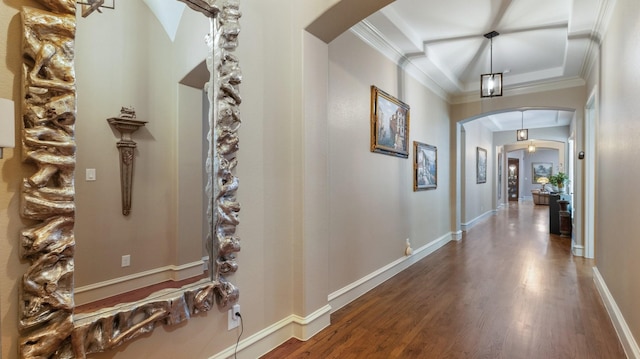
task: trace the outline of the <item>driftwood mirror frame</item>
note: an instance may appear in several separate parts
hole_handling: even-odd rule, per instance
[[[74,65],[74,47],[76,24],[76,0],[38,0],[46,9],[24,7],[22,11],[23,37],[22,157],[25,162],[35,165],[35,172],[22,181],[20,214],[31,225],[20,232],[20,257],[30,263],[23,277],[19,301],[20,357],[25,358],[84,358],[87,354],[109,350],[160,325],[173,325],[188,319],[192,315],[211,310],[214,300],[221,309],[227,309],[237,301],[240,291],[224,277],[238,270],[235,254],[240,250],[240,239],[235,235],[240,207],[236,200],[238,180],[234,173],[237,162],[240,95],[238,87],[242,80],[237,58],[232,53],[237,47],[240,13],[238,0],[179,0],[210,18],[209,52],[206,63],[211,75],[206,87],[210,103],[209,120],[210,125],[207,167],[208,180],[206,191],[209,198],[208,216],[210,228],[207,244],[212,271],[209,278],[179,289],[169,289],[158,292],[141,301],[123,304],[81,315],[74,315],[74,291],[73,284],[75,239],[74,235],[75,199],[74,177],[76,149],[74,132],[76,117],[76,95]]]

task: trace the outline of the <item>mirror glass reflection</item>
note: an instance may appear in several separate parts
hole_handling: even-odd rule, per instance
[[[114,10],[105,10],[85,18],[78,16],[76,45],[77,109],[76,221],[75,290],[76,306],[142,287],[168,281],[202,278],[208,261],[203,241],[208,234],[204,188],[206,182],[204,164],[208,146],[206,142],[208,103],[202,89],[209,75],[202,65],[207,53],[204,37],[209,31],[209,20],[177,1],[128,0],[119,2]],[[138,119],[148,123],[132,136],[136,144],[132,192],[132,207],[129,216],[122,215],[119,156],[116,144],[120,135],[108,125],[106,119],[117,116],[123,106],[134,108]],[[87,171],[95,170],[95,180],[86,180]]]

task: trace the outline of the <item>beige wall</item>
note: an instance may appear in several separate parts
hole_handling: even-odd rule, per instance
[[[476,121],[464,124],[464,145],[463,149],[464,157],[463,163],[464,163],[462,176],[464,189],[464,195],[462,203],[462,213],[461,224],[468,224],[482,216],[493,210],[494,186],[494,167],[496,155],[494,151],[493,140],[493,133]],[[487,154],[486,183],[477,183],[476,157],[478,147],[485,149]]]
[[[323,143],[306,144],[313,134],[312,118],[308,111],[315,106],[322,109],[323,99],[307,90],[328,87],[326,79],[308,77],[306,66],[314,55],[313,68],[328,68],[329,61],[322,58],[327,46],[302,31],[318,16],[333,5],[358,6],[358,0],[279,0],[273,1],[243,0],[239,55],[244,76],[241,89],[243,98],[239,176],[241,185],[238,197],[242,205],[239,232],[244,244],[239,255],[240,270],[231,279],[240,287],[245,339],[294,314],[305,316],[326,304],[329,287],[336,288],[367,271],[357,269],[329,284],[329,247],[331,242],[321,227],[328,222],[329,202],[310,206],[309,198],[329,197],[329,165],[333,161],[322,156]],[[621,34],[624,27],[637,30],[632,16],[639,12],[632,0],[617,0],[625,7],[635,11],[620,10],[608,49],[622,52],[628,61],[616,69],[618,58],[612,55],[606,59],[607,68],[604,74],[612,79],[601,86],[621,97],[603,97],[603,120],[613,128],[604,134],[599,145],[607,159],[611,159],[612,173],[600,172],[601,190],[598,229],[598,264],[634,332],[638,334],[640,323],[632,306],[640,297],[633,275],[619,275],[637,272],[629,255],[638,251],[633,241],[633,227],[618,221],[623,212],[632,220],[638,206],[634,203],[632,183],[615,174],[629,171],[627,166],[636,156],[631,136],[618,136],[619,126],[613,121],[621,121],[627,134],[634,129],[633,114],[638,114],[637,101],[625,97],[638,94],[631,86],[639,80],[634,77],[625,78],[639,60],[633,37]],[[0,197],[0,265],[0,319],[2,339],[2,358],[17,359],[17,309],[19,280],[26,267],[18,258],[18,232],[25,224],[18,214],[20,180],[29,169],[21,165],[17,151],[7,149],[1,162]],[[207,358],[235,344],[237,332],[226,330],[226,314],[214,310],[175,328],[161,328],[112,352],[94,356],[98,358]],[[5,36],[0,36],[0,96],[19,101],[21,28],[18,12],[22,5],[36,5],[34,0],[0,2],[0,30]],[[497,100],[505,108],[555,103],[564,107],[575,105],[579,112],[584,105],[584,89],[552,92],[545,101],[528,96]],[[441,155],[449,144],[448,156],[455,158],[455,129],[449,142],[437,143],[447,132],[432,136],[428,128],[422,136],[412,129],[411,138],[438,145],[439,155],[439,186],[455,186],[455,169],[440,166],[449,160]],[[422,106],[439,109],[440,102],[408,80],[407,97],[412,106],[412,120]],[[451,123],[488,111],[480,105],[456,105],[451,108]],[[318,27],[340,32],[366,15],[360,14],[333,26],[329,17],[313,24]],[[335,133],[320,126],[320,141],[335,141]],[[285,330],[280,337],[271,339],[264,345],[272,347],[295,333]],[[384,248],[379,263],[396,255],[395,248]],[[356,265],[369,260],[364,251],[350,261]],[[428,191],[413,196],[417,198],[441,195],[440,191]],[[427,200],[419,203],[407,203],[409,208],[428,207]],[[377,154],[368,154],[388,163],[393,158]],[[389,1],[368,1],[375,8]],[[252,358],[262,354],[245,352],[244,358]],[[619,104],[615,98],[625,99],[624,107],[616,108]],[[323,188],[320,193],[313,193],[315,184]],[[194,43],[201,41],[200,35],[193,35]],[[346,18],[351,12],[345,11],[340,14]],[[612,188],[628,189],[624,191],[606,190]],[[423,106],[418,99],[429,99]],[[318,180],[308,177],[320,173]],[[369,269],[379,264],[366,263]]]
[[[245,322],[245,338],[295,314],[306,316],[327,304],[328,286],[328,230],[322,228],[328,221],[328,205],[311,201],[328,195],[325,189],[315,194],[316,188],[327,188],[329,176],[321,174],[329,168],[322,151],[329,138],[327,131],[318,140],[323,143],[309,144],[314,134],[314,122],[303,124],[301,117],[313,121],[310,109],[326,107],[326,101],[307,90],[326,88],[327,78],[305,78],[303,74],[310,59],[319,54],[314,66],[328,68],[327,45],[304,34],[303,29],[325,10],[339,2],[316,0],[303,3],[287,0],[269,2],[246,0],[242,2],[242,30],[238,52],[244,77],[241,89],[243,98],[240,161],[238,169],[241,185],[238,197],[242,204],[241,223],[238,232],[244,243],[239,257],[240,269],[231,279],[240,287],[242,311]],[[23,168],[17,156],[18,151],[7,150],[2,165],[4,191],[0,192],[2,230],[6,239],[0,242],[0,261],[6,269],[2,271],[1,294],[2,356],[6,359],[17,358],[17,304],[19,279],[26,267],[18,259],[18,232],[24,225],[18,214],[19,182],[27,168]],[[150,335],[127,344],[121,350],[94,356],[98,358],[175,358],[179,357],[206,358],[234,344],[238,332],[226,330],[226,314],[215,310],[176,328],[160,328]],[[18,11],[22,5],[38,6],[34,1],[0,3],[3,33],[10,34],[0,49],[0,58],[7,60],[0,68],[0,96],[19,100],[20,49],[21,26]],[[294,333],[285,327],[285,331],[266,346],[274,346]],[[315,23],[319,27],[337,27],[329,21]],[[192,32],[194,43],[202,41],[202,35]],[[367,14],[361,14],[344,23],[354,23]],[[357,1],[342,1],[353,6],[358,7]],[[310,177],[320,173],[317,181]],[[146,157],[153,154],[140,150]],[[139,165],[137,174],[145,170]]]
[[[76,42],[76,71],[78,94],[76,136],[77,145],[76,188],[77,213],[75,226],[76,242],[75,268],[76,304],[81,304],[109,295],[170,279],[183,279],[201,272],[203,252],[203,193],[202,90],[178,84],[186,73],[206,58],[205,37],[209,28],[209,21],[198,13],[185,10],[175,40],[171,41],[154,15],[142,1],[132,1],[119,4],[117,10],[78,19]],[[134,107],[138,120],[149,122],[132,135],[137,144],[135,163],[131,214],[123,217],[121,209],[119,155],[115,144],[120,138],[119,132],[108,125],[105,119],[117,116],[122,106]],[[116,287],[102,287],[99,282],[119,280],[145,271],[165,271],[157,276],[122,282]],[[84,175],[87,168],[96,168],[97,178],[95,182],[85,181]],[[169,266],[179,266],[191,263],[192,270],[175,271],[165,270]],[[122,268],[120,262],[122,255],[130,255],[132,266]],[[102,46],[95,46],[98,37]]]
[[[447,104],[408,75],[400,75],[396,65],[348,31],[332,41],[329,46],[329,148],[330,268],[330,291],[336,291],[404,256],[406,238],[410,238],[413,248],[419,248],[449,233],[449,145]],[[409,159],[370,152],[370,88],[371,84],[410,105]],[[413,157],[413,140],[436,146],[438,151],[438,186],[436,190],[414,192],[412,175]]]
[[[76,177],[76,197],[77,213],[75,227],[76,240],[75,285],[82,286],[168,265],[171,251],[170,241],[175,237],[175,197],[174,135],[176,86],[172,83],[171,62],[157,63],[153,60],[162,54],[171,53],[171,43],[152,14],[140,0],[121,4],[121,11],[109,11],[100,16],[78,17],[76,44],[76,72],[78,93],[76,134],[77,152]],[[138,120],[150,121],[132,136],[138,145],[136,152],[131,215],[125,217],[121,210],[119,156],[115,144],[120,138],[119,132],[108,125],[105,119],[118,116],[122,106],[132,106],[136,111]],[[85,181],[84,174],[87,168],[96,168],[97,178],[95,182]],[[131,254],[131,267],[121,269],[120,256]],[[99,35],[101,46],[94,46]]]
[[[600,99],[600,116],[597,128],[596,187],[596,260],[597,266],[636,340],[640,341],[640,312],[637,308],[640,297],[640,282],[637,277],[640,272],[640,262],[637,258],[640,248],[635,222],[640,216],[640,200],[635,179],[640,175],[640,167],[637,160],[640,153],[637,140],[640,135],[640,103],[637,98],[640,94],[640,72],[637,67],[640,62],[640,48],[637,43],[640,38],[640,28],[637,21],[640,10],[640,3],[633,0],[618,0],[612,19],[601,50]]]
[[[337,34],[389,1],[369,1],[369,9],[362,11],[360,1],[349,0],[337,1],[318,0],[302,2],[287,0],[265,2],[252,0],[244,0],[242,4],[243,19],[239,53],[244,76],[242,113],[244,118],[238,175],[241,179],[241,189],[238,195],[242,206],[239,234],[248,245],[244,245],[239,257],[241,269],[232,279],[240,286],[243,317],[247,318],[244,335],[255,333],[295,313],[303,316],[327,304],[326,290],[316,290],[313,285],[299,283],[311,279],[318,269],[327,268],[328,254],[311,252],[329,244],[321,231],[313,234],[313,229],[321,227],[327,221],[313,216],[314,211],[327,211],[326,205],[313,209],[305,207],[304,197],[313,191],[312,184],[303,176],[326,170],[326,162],[317,160],[304,141],[312,135],[299,119],[306,117],[306,108],[327,105],[322,99],[310,98],[305,89],[326,86],[314,79],[303,79],[303,63],[309,54],[303,48],[313,42],[304,40],[304,28],[331,6],[340,4],[342,21],[338,26],[330,15],[315,23],[315,33],[327,29]],[[2,166],[5,191],[1,192],[1,209],[6,211],[1,227],[8,240],[1,242],[0,263],[6,264],[7,270],[2,272],[2,353],[5,358],[16,358],[16,331],[18,280],[26,267],[18,262],[16,234],[24,225],[18,215],[18,190],[22,167],[12,150],[6,150]],[[179,328],[157,330],[147,338],[132,342],[116,353],[108,353],[96,357],[178,357],[201,358],[207,357],[235,343],[235,332],[225,331],[226,315],[214,311]],[[8,46],[2,46],[0,56],[7,61],[0,69],[0,95],[18,100],[20,64],[19,46],[21,29],[18,11],[22,5],[36,5],[35,1],[0,3],[3,33],[8,33]],[[307,277],[292,278],[291,272],[304,271]],[[314,44],[315,49],[321,52],[324,45]],[[319,57],[317,66],[328,62]],[[192,35],[197,42],[202,41],[200,35]],[[287,331],[283,340],[293,334]]]

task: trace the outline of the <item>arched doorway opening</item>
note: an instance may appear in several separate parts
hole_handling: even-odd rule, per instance
[[[572,250],[575,255],[581,256],[584,241],[582,229],[584,222],[584,200],[581,195],[584,178],[581,163],[573,160],[577,139],[581,138],[580,131],[584,125],[578,101],[573,108],[570,100],[561,105],[532,107],[528,106],[511,107],[507,102],[504,108],[495,107],[489,111],[469,116],[455,123],[455,137],[459,139],[456,146],[460,165],[456,166],[456,181],[461,184],[456,199],[456,207],[460,208],[459,215],[459,230],[470,228],[476,222],[491,214],[506,203],[508,199],[508,152],[521,151],[520,167],[522,179],[519,185],[519,199],[533,200],[531,190],[541,186],[533,183],[532,162],[549,162],[553,173],[562,172],[572,175],[571,182],[572,187],[566,191],[576,195],[572,201],[574,228],[572,235]],[[469,146],[475,146],[479,141],[469,141],[469,129],[474,130],[474,122],[487,116],[524,111],[544,110],[556,110],[569,112],[572,121],[561,130],[547,128],[529,129],[529,140],[518,143],[514,129],[502,133],[495,132],[495,141],[492,132],[490,142],[485,141],[485,146],[491,149],[490,159],[493,176],[491,192],[493,201],[490,208],[485,198],[484,207],[478,205],[473,198],[469,201],[469,193],[475,193],[467,187],[476,186],[468,172],[473,167],[458,154],[470,153]],[[557,160],[546,159],[540,156],[530,156],[527,147],[533,143],[538,148],[552,148],[558,150]],[[532,126],[525,124],[525,128]]]

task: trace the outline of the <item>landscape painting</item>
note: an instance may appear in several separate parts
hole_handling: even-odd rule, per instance
[[[552,174],[553,163],[549,162],[533,162],[532,165],[532,184],[536,184],[539,178],[543,177],[550,178]]]

